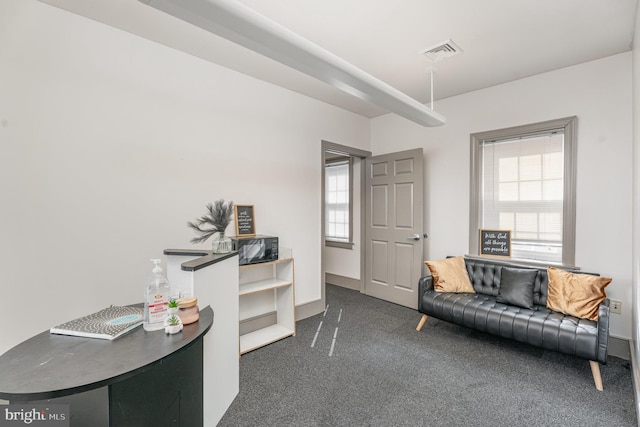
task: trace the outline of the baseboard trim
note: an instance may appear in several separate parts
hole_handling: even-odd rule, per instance
[[[612,336],[610,334],[608,345],[608,355],[620,358],[628,361],[631,360],[630,342],[629,339]]]
[[[277,323],[277,311],[274,311],[266,313],[246,319],[239,321],[239,334],[242,335],[273,325]]]
[[[296,321],[302,320],[306,318],[311,317],[320,313],[324,311],[325,309],[321,299],[320,299],[296,306]]]
[[[330,273],[325,273],[325,282],[329,284],[335,285],[354,290],[361,291],[361,280],[339,275],[334,274]]]
[[[638,366],[638,362],[635,351],[631,351],[631,363],[632,379],[636,409],[636,414],[640,414],[640,366]],[[629,340],[630,347],[635,348],[633,340]],[[640,426],[640,419],[637,424]]]
[[[277,323],[277,311],[272,311],[256,316],[239,321],[239,333],[242,335],[273,325]],[[321,300],[314,301],[296,306],[296,321],[302,320],[320,313],[324,311],[324,308]]]

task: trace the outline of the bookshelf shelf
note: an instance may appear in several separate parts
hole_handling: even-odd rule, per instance
[[[254,316],[262,314],[257,312],[262,311],[267,312],[275,311],[277,323],[240,335],[240,355],[279,340],[296,334],[295,321],[294,261],[292,257],[265,263],[241,266],[239,270],[239,294],[241,311],[246,310],[252,312]],[[255,298],[266,297],[269,302],[267,310],[256,302]]]

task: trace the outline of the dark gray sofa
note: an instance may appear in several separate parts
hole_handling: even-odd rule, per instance
[[[499,260],[464,257],[465,265],[472,285],[476,293],[460,293],[438,292],[434,290],[433,278],[429,276],[422,277],[419,282],[419,302],[418,311],[424,314],[416,330],[420,331],[429,316],[545,349],[575,356],[589,360],[596,388],[601,391],[602,387],[599,363],[606,365],[609,330],[609,298],[600,304],[597,321],[582,319],[549,310],[546,306],[548,278],[546,269],[520,265]],[[496,302],[499,290],[502,270],[504,266],[537,270],[533,292],[534,304],[533,310]]]

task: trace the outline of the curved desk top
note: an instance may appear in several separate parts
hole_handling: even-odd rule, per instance
[[[0,356],[0,398],[13,402],[49,399],[87,391],[109,385],[124,380],[149,369],[171,354],[190,345],[209,331],[213,323],[214,313],[210,306],[201,310],[199,321],[189,325],[185,325],[182,332],[174,335],[167,335],[162,331],[147,332],[141,327],[112,341],[99,339],[51,334],[48,330],[27,340]]]

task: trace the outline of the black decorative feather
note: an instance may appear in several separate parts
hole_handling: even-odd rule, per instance
[[[191,243],[197,244],[205,241],[216,233],[224,234],[226,229],[233,217],[233,201],[229,201],[226,205],[223,198],[213,203],[209,203],[206,205],[207,213],[201,217],[192,222],[191,221],[187,222],[187,226],[193,229],[195,232],[201,235],[191,239]],[[210,228],[205,228],[206,226],[210,226]]]

